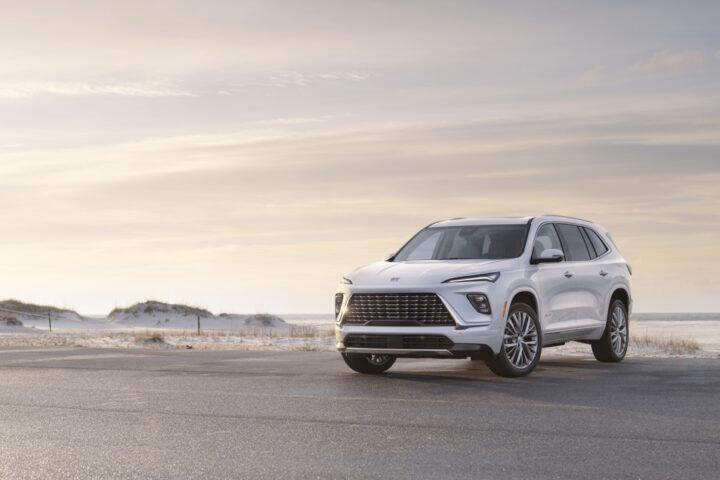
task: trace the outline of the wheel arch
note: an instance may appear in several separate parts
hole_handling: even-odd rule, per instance
[[[514,293],[509,303],[509,307],[517,303],[524,303],[532,307],[539,316],[539,304],[535,293],[526,289],[522,289]]]
[[[621,300],[625,306],[629,315],[630,312],[630,296],[628,291],[622,286],[614,289],[607,306],[608,306],[608,312],[610,307],[615,300]]]
[[[525,303],[535,310],[540,328],[542,334],[544,330],[543,315],[542,316],[543,306],[540,297],[533,287],[528,285],[521,285],[514,289],[509,297],[507,311],[505,317],[506,319],[511,307],[515,303]]]

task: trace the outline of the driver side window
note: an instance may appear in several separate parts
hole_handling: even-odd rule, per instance
[[[553,224],[549,223],[540,227],[536,234],[533,250],[533,258],[539,258],[542,252],[547,249],[554,249],[563,250],[561,242]]]

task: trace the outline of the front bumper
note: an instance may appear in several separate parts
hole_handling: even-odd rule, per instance
[[[365,287],[350,285],[342,285],[338,291],[344,295],[341,311],[336,324],[336,348],[342,353],[385,354],[409,357],[425,357],[454,358],[481,357],[500,352],[504,329],[505,298],[498,298],[495,284],[487,283],[477,284],[445,284],[431,288],[427,286]],[[434,293],[440,298],[455,321],[455,326],[403,326],[343,324],[343,319],[352,295],[360,293]],[[370,336],[409,337],[414,341],[424,336],[439,335],[445,337],[451,342],[452,346],[439,348],[416,348],[390,343],[382,347],[359,347],[345,344],[349,336]],[[490,315],[477,313],[467,298],[468,293],[483,293],[488,297],[492,311]]]
[[[447,357],[452,358],[481,357],[491,353],[496,355],[499,351],[502,340],[502,331],[498,334],[489,327],[473,329],[459,329],[451,327],[390,327],[368,326],[338,326],[336,328],[336,349],[342,353],[383,354],[388,354],[409,357]],[[346,339],[356,337],[387,337],[412,339],[414,344],[426,336],[440,335],[448,339],[451,345],[430,348],[401,345],[394,345],[389,341],[386,346],[355,347],[351,342],[346,346]]]
[[[341,353],[362,354],[380,354],[400,356],[408,358],[423,358],[427,357],[448,358],[486,358],[492,354],[492,350],[486,345],[466,343],[453,343],[448,337],[436,335],[377,334],[348,334],[345,338],[345,343],[341,342],[336,346]]]

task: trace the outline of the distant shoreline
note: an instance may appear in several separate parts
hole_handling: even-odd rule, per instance
[[[720,313],[633,313],[630,320],[641,321],[716,321],[720,320]]]

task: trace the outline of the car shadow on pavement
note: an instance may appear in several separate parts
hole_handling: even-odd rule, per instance
[[[486,389],[490,386],[496,385],[501,386],[519,384],[575,383],[579,380],[584,382],[616,374],[620,365],[601,364],[593,360],[581,358],[552,358],[547,360],[541,360],[535,370],[525,377],[511,378],[506,378],[495,375],[482,361],[465,361],[442,364],[437,362],[433,365],[425,364],[398,363],[384,375],[391,379],[425,384],[467,389]]]

